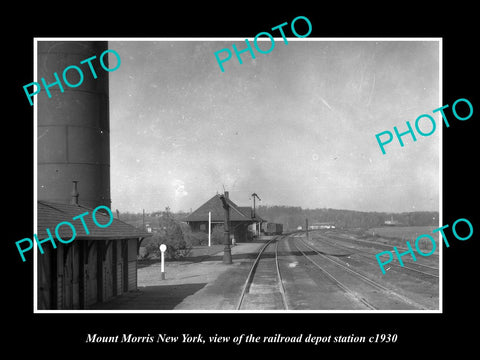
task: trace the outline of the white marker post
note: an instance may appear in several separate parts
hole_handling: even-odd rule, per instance
[[[159,247],[159,248],[161,252],[161,280],[165,280],[165,276],[164,259],[164,254],[167,248],[165,244],[161,244]]]
[[[208,246],[211,247],[211,212],[209,212],[208,229]]]

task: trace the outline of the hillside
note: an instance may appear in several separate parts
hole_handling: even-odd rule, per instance
[[[433,226],[438,225],[439,213],[430,211],[395,213],[377,212],[366,212],[347,210],[325,208],[321,209],[303,209],[300,207],[278,206],[258,206],[257,213],[264,219],[273,222],[283,223],[285,229],[295,229],[299,226],[305,226],[305,219],[308,219],[309,224],[325,222],[334,222],[337,228],[367,228],[384,226],[386,220],[394,219],[400,226]]]

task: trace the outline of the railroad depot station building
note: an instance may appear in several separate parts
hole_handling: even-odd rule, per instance
[[[249,229],[254,232],[264,220],[254,213],[251,207],[245,207],[236,205],[229,197],[228,192],[225,192],[225,196],[230,208],[230,235],[234,238],[236,242],[245,242],[249,240]],[[216,194],[210,199],[189,215],[185,220],[193,231],[197,231],[208,232],[209,212],[211,217],[211,227],[212,229],[218,226],[223,226],[225,219],[225,212],[220,194]]]

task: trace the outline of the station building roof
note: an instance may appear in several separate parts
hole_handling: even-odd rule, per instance
[[[151,236],[151,234],[142,231],[118,219],[114,218],[109,226],[103,228],[96,225],[92,217],[94,209],[89,208],[79,205],[66,204],[43,201],[38,201],[37,206],[37,235],[40,240],[48,237],[47,228],[49,229],[53,237],[56,237],[55,232],[57,225],[63,222],[69,222],[74,226],[76,233],[75,239],[86,240],[115,240],[139,238]],[[73,233],[71,228],[68,224],[64,224],[58,227],[58,235],[65,240],[72,238]],[[110,220],[110,215],[100,209],[95,214],[95,218],[98,223],[102,225],[108,224]],[[74,221],[73,218],[85,213],[89,213]],[[85,228],[82,222],[82,218],[85,224]],[[88,234],[84,228],[88,229]]]
[[[225,218],[225,214],[222,201],[219,194],[216,194],[210,199],[186,217],[185,222],[208,222],[209,212],[211,212],[211,222],[223,222]],[[230,206],[230,221],[258,222],[263,220],[259,216],[253,217],[252,210],[250,207],[241,207],[235,204],[231,199],[227,199],[227,201]]]

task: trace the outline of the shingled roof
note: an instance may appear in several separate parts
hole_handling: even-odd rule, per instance
[[[48,237],[47,228],[49,229],[53,237],[55,237],[55,229],[60,222],[69,222],[75,227],[76,233],[75,239],[86,240],[107,240],[114,239],[116,240],[138,238],[150,236],[152,235],[142,231],[118,219],[114,218],[112,222],[108,227],[102,228],[97,226],[94,222],[92,216],[94,209],[89,208],[79,205],[64,204],[42,201],[38,201],[37,216],[37,235],[40,240]],[[73,234],[69,225],[63,225],[58,228],[59,236],[63,239],[67,240],[71,238]],[[104,225],[108,223],[110,219],[110,215],[103,213],[100,209],[95,213],[95,217],[98,223]],[[88,212],[88,214],[76,220],[72,218]],[[87,234],[82,223],[83,219],[90,234]]]
[[[222,201],[219,194],[216,194],[210,199],[196,210],[186,217],[185,221],[189,222],[202,221],[208,221],[208,215],[211,211],[211,222],[224,222],[225,214]],[[252,213],[250,207],[240,207],[231,200],[227,199],[230,206],[230,221],[249,221],[247,222],[261,221],[261,218],[252,218]]]
[[[247,217],[252,218],[253,221],[258,222],[265,221],[257,214],[256,213],[254,218],[253,216],[253,212],[251,207],[249,206],[245,207],[241,206],[243,207],[238,207]]]

